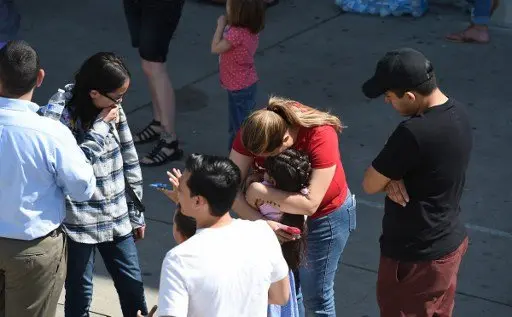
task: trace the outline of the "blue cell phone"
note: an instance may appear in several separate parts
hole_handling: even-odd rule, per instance
[[[158,189],[163,189],[172,190],[172,187],[170,185],[163,183],[153,183],[148,186]]]

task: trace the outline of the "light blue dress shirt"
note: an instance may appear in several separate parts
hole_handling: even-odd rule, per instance
[[[0,237],[5,238],[24,240],[31,240],[45,236],[60,226],[65,216],[65,196],[69,195],[74,201],[86,201],[90,199],[96,187],[96,181],[91,164],[87,160],[69,129],[57,121],[39,116],[36,112],[39,108],[37,104],[24,100],[0,98]]]

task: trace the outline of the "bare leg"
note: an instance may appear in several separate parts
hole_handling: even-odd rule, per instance
[[[176,139],[175,128],[175,97],[173,88],[166,67],[166,63],[159,63],[142,60],[142,68],[148,80],[149,85],[152,97],[154,116],[155,120],[161,122],[162,129],[166,136],[172,136],[172,140]]]
[[[176,136],[175,119],[176,121],[175,97],[172,85],[167,70],[166,59],[171,39],[180,19],[182,10],[185,0],[161,1],[124,0],[140,5],[140,12],[135,12],[133,17],[127,15],[129,24],[132,25],[131,35],[134,46],[138,47],[143,71],[147,79],[152,101],[154,120],[139,133],[135,133],[133,138],[135,143],[140,144],[158,141],[152,150],[139,161],[142,166],[156,166],[164,164],[170,161],[180,159],[183,153],[179,148],[179,144]],[[140,19],[140,27],[135,23]],[[124,5],[129,9],[131,7]]]
[[[149,89],[150,91],[152,104],[153,116],[154,120],[158,122],[161,122],[161,115],[160,110],[158,104],[156,100],[156,90],[154,89],[154,85],[151,84],[151,81],[147,75]]]
[[[178,147],[177,139],[175,129],[175,117],[176,113],[175,96],[171,81],[169,77],[165,63],[155,62],[151,62],[146,60],[142,60],[142,67],[148,81],[152,98],[154,117],[156,121],[160,122],[159,131],[161,140],[156,146],[153,151],[141,159],[140,164],[148,166],[160,165],[170,160],[179,159],[183,153]]]

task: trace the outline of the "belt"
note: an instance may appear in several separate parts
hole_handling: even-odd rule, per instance
[[[57,237],[61,232],[62,234],[62,229],[60,225],[59,227],[50,232],[46,235],[38,239],[44,239],[50,237]]]

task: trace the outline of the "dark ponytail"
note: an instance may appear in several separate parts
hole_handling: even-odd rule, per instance
[[[178,204],[176,207],[174,218],[174,222],[176,226],[176,229],[187,239],[195,235],[196,231],[196,222],[194,218],[184,215],[181,211],[181,206]]]
[[[308,187],[311,173],[312,170],[308,156],[297,150],[290,148],[275,156],[269,157],[265,160],[265,169],[268,175],[274,180],[276,188],[284,191],[297,193]],[[290,269],[294,270],[298,268],[303,260],[306,248],[306,240],[307,226],[303,215],[288,214],[284,213],[280,221],[282,224],[300,229],[302,233],[300,239],[282,244],[282,249],[284,257],[287,262]]]

